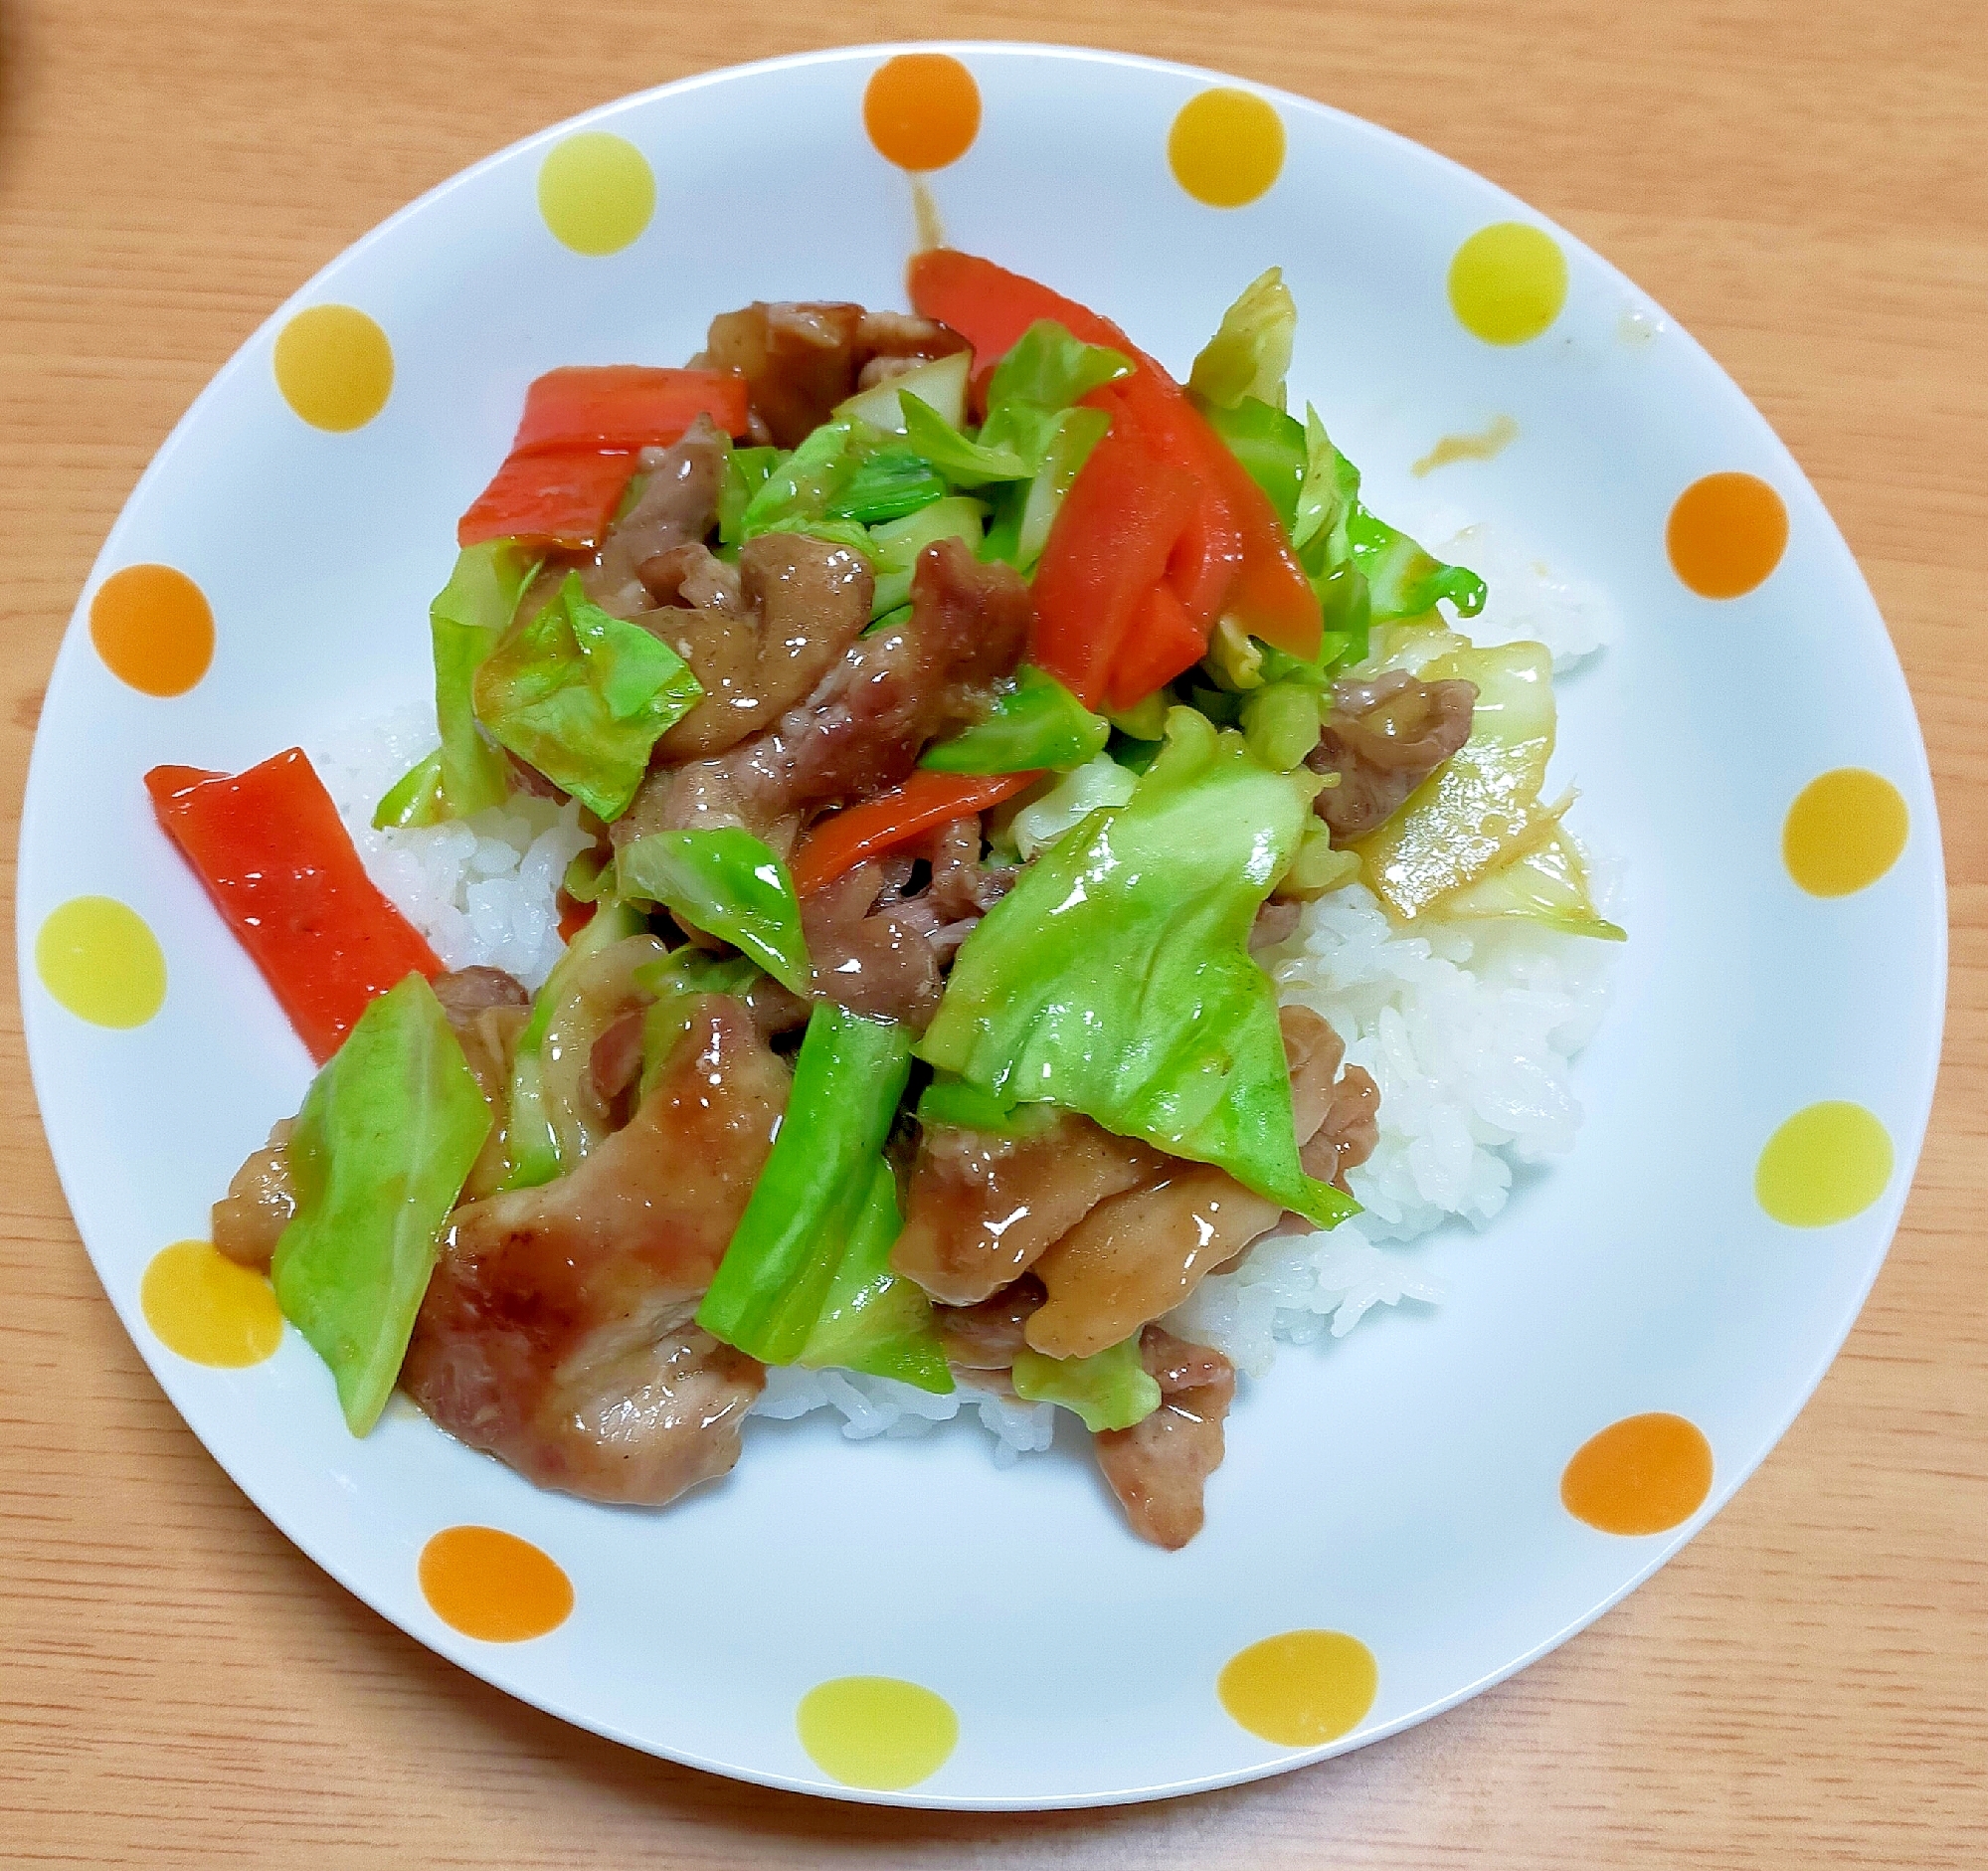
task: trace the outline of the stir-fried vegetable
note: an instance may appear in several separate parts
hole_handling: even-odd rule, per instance
[[[997,774],[1066,769],[1082,765],[1104,750],[1110,730],[1107,720],[1088,711],[1064,685],[1031,665],[1022,664],[1012,686],[998,694],[987,719],[947,740],[928,746],[920,761],[921,768],[962,774]]]
[[[621,895],[663,904],[688,926],[732,944],[793,992],[806,997],[812,992],[812,970],[803,933],[798,897],[787,866],[762,841],[737,828],[651,833],[632,842],[618,853],[617,870]]]
[[[654,997],[643,1016],[638,1099],[645,1099],[663,1073],[680,1038],[690,1029],[693,1007],[706,995],[746,996],[762,975],[757,966],[742,956],[718,956],[689,945],[644,962],[631,972],[634,987]]]
[[[1188,380],[1188,393],[1202,409],[1233,409],[1252,399],[1282,412],[1286,403],[1285,380],[1294,350],[1298,308],[1279,268],[1272,267],[1251,283],[1225,311],[1215,334],[1194,360]]]
[[[919,770],[900,787],[862,805],[829,815],[813,829],[794,856],[793,875],[797,890],[806,897],[869,857],[894,849],[959,818],[982,812],[1019,793],[1042,776],[1032,771],[984,777]]]
[[[654,742],[701,699],[703,691],[681,656],[651,633],[609,614],[586,598],[578,574],[570,572],[547,607],[512,630],[482,662],[473,679],[476,715],[497,740],[608,822],[626,811],[645,773]]]
[[[1305,1175],[1298,1161],[1289,1082],[1273,984],[1247,952],[1255,911],[1293,860],[1304,832],[1318,776],[1274,773],[1251,755],[1239,734],[1221,734],[1193,709],[1175,708],[1167,720],[1168,743],[1125,807],[1096,814],[1080,832],[1043,852],[968,938],[955,963],[945,998],[919,1047],[920,1056],[1006,1103],[1046,1101],[1085,1113],[1116,1134],[1141,1137],[1177,1156],[1219,1165],[1247,1187],[1328,1226],[1355,1210],[1348,1198]]]
[[[631,905],[604,903],[572,941],[534,1000],[530,1017],[517,1040],[512,1069],[507,1148],[511,1165],[505,1188],[534,1187],[571,1171],[606,1134],[605,1115],[581,1089],[594,1043],[634,994],[638,970],[666,953],[660,940],[643,934],[643,919]]]
[[[301,749],[290,749],[235,777],[168,765],[145,775],[155,814],[273,992],[315,1061],[330,1059],[372,1001],[411,972],[433,978],[442,965],[427,943],[369,879],[332,802]]]
[[[883,1147],[907,1080],[910,1060],[909,1032],[901,1026],[869,1021],[828,1002],[816,1004],[800,1051],[788,1108],[773,1149],[696,1318],[706,1331],[766,1363],[787,1364],[801,1356],[821,1320],[835,1277],[874,1189]]]
[[[1055,1359],[1025,1348],[1016,1354],[1010,1376],[1015,1395],[1024,1401],[1050,1403],[1075,1411],[1092,1433],[1132,1427],[1158,1408],[1162,1400],[1159,1384],[1143,1367],[1139,1332],[1120,1343],[1083,1358]]]
[[[843,1223],[843,1247],[816,1320],[796,1362],[809,1368],[836,1367],[904,1382],[935,1394],[948,1394],[956,1388],[934,1325],[930,1299],[916,1283],[891,1271],[888,1256],[902,1225],[894,1172],[886,1161],[876,1163],[866,1189]]]
[[[491,1127],[491,1114],[432,989],[414,974],[371,1003],[337,1052],[312,1083],[285,1149],[296,1209],[275,1247],[271,1272],[278,1305],[330,1367],[350,1431],[363,1436],[373,1427],[393,1388],[438,1252],[439,1235]]]
[[[563,368],[533,382],[510,456],[458,524],[457,544],[466,547],[497,539],[516,540],[536,549],[589,550],[599,544],[635,468],[639,449],[675,443],[702,413],[729,435],[741,435],[748,425],[745,381],[732,373],[629,366]]]

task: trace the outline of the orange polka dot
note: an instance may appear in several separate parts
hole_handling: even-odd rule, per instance
[[[487,1527],[467,1525],[446,1529],[428,1540],[419,1560],[419,1579],[424,1595],[438,1616],[460,1633],[486,1642],[515,1642],[543,1636],[564,1622],[576,1602],[573,1588],[563,1569],[539,1548],[511,1534]]]
[[[873,145],[885,159],[910,172],[926,172],[945,167],[962,157],[976,140],[983,110],[977,82],[959,59],[943,53],[915,53],[895,56],[876,69],[865,90],[863,107],[864,126]]]
[[[168,1349],[190,1362],[216,1368],[246,1368],[272,1357],[282,1338],[283,1320],[268,1276],[229,1259],[206,1240],[188,1240],[169,1245],[152,1258],[140,1283],[141,1309],[153,1332]]]
[[[211,662],[216,639],[212,611],[198,584],[177,569],[163,564],[139,564],[122,568],[104,581],[90,603],[90,634],[97,654],[111,673],[130,686],[151,696],[168,697],[183,694],[200,682]]]
[[[1786,547],[1789,525],[1785,504],[1774,488],[1754,474],[1721,470],[1697,480],[1682,493],[1671,511],[1667,528],[1667,549],[1677,577],[1695,594],[1714,600],[1742,596],[1760,586],[1778,565]]]
[[[1847,896],[1870,886],[1887,873],[1902,851],[1909,832],[1909,812],[1898,788],[1886,778],[1864,769],[1846,768],[1825,773],[1806,786],[1791,805],[1783,827],[1783,859],[1794,882],[1810,894],[1825,897]]]
[[[1256,1642],[1233,1656],[1217,1678],[1217,1695],[1225,1710],[1241,1727],[1260,1738],[1291,1749],[1321,1746],[1348,1734],[1365,1717],[1377,1693],[1378,1668],[1368,1647],[1346,1632],[1310,1629],[1285,1632]]]
[[[1276,182],[1285,158],[1285,130],[1276,108],[1256,94],[1233,88],[1213,88],[1197,94],[1178,110],[1170,131],[1168,149],[1171,170],[1184,191],[1205,205],[1222,208],[1241,207],[1261,197]]]
[[[1713,1451],[1703,1432],[1686,1418],[1667,1412],[1651,1412],[1622,1419],[1589,1438],[1568,1462],[1561,1478],[1561,1502],[1574,1517],[1603,1532],[1625,1536],[1656,1534],[1676,1528],[1698,1511],[1709,1495],[1714,1473]]]

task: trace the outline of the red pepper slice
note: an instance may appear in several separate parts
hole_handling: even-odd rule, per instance
[[[435,952],[369,879],[330,798],[301,750],[293,748],[234,777],[178,766],[154,767],[145,779],[160,824],[182,851],[231,929],[262,973],[318,1064],[331,1057],[369,1003],[413,972],[431,979],[443,971]]]
[[[510,457],[457,525],[458,546],[464,548],[494,539],[518,539],[530,550],[591,551],[600,543],[637,465],[634,454],[566,453]]]
[[[1198,661],[1206,651],[1205,633],[1194,623],[1172,587],[1164,582],[1151,587],[1142,598],[1124,642],[1113,662],[1105,695],[1106,706],[1115,711],[1126,711]]]
[[[748,393],[744,378],[732,372],[623,365],[561,367],[538,377],[528,389],[523,415],[511,449],[512,456],[581,451],[633,453],[646,446],[664,446],[680,438],[699,414],[706,414],[729,435],[744,434],[748,418]]]
[[[1032,321],[1055,318],[1081,339],[1124,350],[1137,364],[1135,375],[1106,387],[1086,400],[1112,411],[1115,425],[1134,424],[1156,455],[1196,476],[1208,498],[1204,549],[1177,562],[1170,577],[1187,615],[1207,632],[1224,612],[1253,634],[1301,657],[1317,655],[1323,629],[1319,605],[1269,500],[1161,365],[1132,344],[1115,324],[1047,287],[983,259],[942,248],[916,257],[907,273],[911,297],[918,312],[951,325],[974,343],[978,378],[987,374]],[[1229,558],[1229,539],[1239,562],[1219,599],[1208,598]]]
[[[636,452],[647,446],[665,447],[677,441],[701,412],[734,436],[745,433],[749,412],[745,381],[734,373],[629,366],[560,368],[533,381],[510,454],[491,482],[457,524],[458,547],[512,537],[532,548],[584,553],[597,548],[637,465]]]
[[[920,769],[895,791],[821,820],[795,853],[791,868],[798,894],[806,895],[818,890],[869,857],[905,843],[921,834],[1013,797],[1043,776],[1038,772],[985,776],[955,775]]]
[[[1160,585],[1197,510],[1199,490],[1189,475],[1151,455],[1137,436],[1114,427],[1100,442],[1071,486],[1051,528],[1032,586],[1034,608],[1030,659],[1060,680],[1090,707],[1110,689],[1115,661],[1125,652],[1146,595]],[[1189,662],[1199,655],[1206,630],[1203,626]]]

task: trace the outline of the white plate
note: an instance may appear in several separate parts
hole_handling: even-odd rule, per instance
[[[236,769],[426,691],[424,605],[450,568],[453,521],[503,454],[528,379],[567,361],[681,361],[715,311],[761,296],[898,302],[915,220],[910,185],[865,139],[863,94],[885,51],[839,51],[705,77],[612,105],[482,162],[369,235],[275,314],[198,399],[112,528],[57,662],[35,751],[20,849],[19,926],[27,1038],[55,1159],[103,1285],[174,1404],[239,1484],[305,1552],[389,1618],[484,1678],[574,1722],[680,1761],[787,1787],[931,1805],[1039,1806],[1146,1798],[1259,1777],[1397,1731],[1500,1679],[1583,1625],[1662,1564],[1757,1465],[1820,1379],[1878,1268],[1904,1199],[1929,1103],[1941,1019],[1945,924],[1934,805],[1912,710],[1882,623],[1841,537],[1789,455],[1731,382],[1631,283],[1518,201],[1429,152],[1306,99],[1265,92],[1286,143],[1274,186],[1231,209],[1194,200],[1169,170],[1169,130],[1212,75],[1116,56],[1013,46],[957,46],[984,107],[970,151],[928,179],[948,236],[1097,306],[1180,369],[1243,282],[1281,263],[1303,311],[1293,389],[1322,408],[1384,513],[1422,503],[1406,468],[1440,437],[1513,416],[1521,434],[1495,461],[1446,468],[1428,485],[1610,594],[1623,626],[1607,655],[1564,685],[1560,772],[1582,788],[1581,823],[1628,859],[1627,945],[1613,1015],[1580,1068],[1588,1122],[1573,1156],[1524,1185],[1486,1235],[1443,1234],[1413,1251],[1450,1297],[1285,1357],[1236,1408],[1204,1535],[1175,1556],[1134,1542],[1077,1445],[996,1473],[978,1434],[852,1447],[822,1419],[754,1426],[735,1476],[660,1513],[608,1510],[536,1490],[398,1407],[367,1441],[347,1438],[322,1366],[294,1334],[252,1369],[206,1369],[163,1348],[139,1305],[140,1278],[163,1245],[205,1233],[208,1203],[309,1077],[304,1052],[150,818],[139,776],[160,761]],[[1562,1469],[1595,1431],[1653,1410],[1688,1418],[1714,1451],[1711,1495],[1682,1526],[1639,1538],[1597,1532],[1561,1505]],[[1217,1677],[1246,1645],[1304,1628],[1349,1633],[1376,1662],[1378,1691],[1352,1731],[1310,1748],[1263,1739],[1225,1709]],[[547,1636],[479,1642],[442,1622],[417,1583],[424,1544],[458,1523],[507,1529],[553,1558],[574,1587],[574,1610]],[[168,698],[120,682],[91,644],[91,601],[110,574],[145,561],[181,568],[210,601],[218,644],[204,680]],[[167,986],[155,1017],[122,1029],[79,1019],[37,977],[37,940],[59,905],[92,894],[127,904],[157,938]],[[1880,1194],[1835,1225],[1786,1226],[1755,1200],[1761,1149],[1791,1114],[1833,1100],[1873,1113],[1894,1154]],[[1715,602],[1687,591],[1666,558],[1666,521],[1682,489],[1712,471],[1750,472],[1779,492],[1791,525],[1780,563],[1751,594]],[[1839,768],[1882,775],[1910,818],[1902,854],[1868,887],[1829,898],[1797,888],[1782,860],[1783,819],[1806,784]],[[361,307],[392,344],[392,394],[377,417],[345,433],[307,426],[279,394],[271,359],[286,325],[320,302]],[[1463,327],[1445,292],[1453,255],[1477,229],[1511,220],[1545,230],[1566,262],[1565,305],[1531,342],[1490,344]],[[655,215],[622,251],[589,258],[554,239],[538,201],[542,166],[582,128],[626,138],[656,180]],[[804,1747],[796,1711],[818,1684],[851,1676],[902,1679],[931,1695],[831,1704]],[[99,1002],[133,952],[111,929],[80,993]],[[1281,1693],[1303,1713],[1322,1688],[1301,1669]],[[1323,1695],[1315,1736],[1359,1712]]]

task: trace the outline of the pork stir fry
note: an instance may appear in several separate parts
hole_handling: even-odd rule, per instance
[[[349,1423],[363,1434],[396,1384],[440,1427],[539,1484],[605,1503],[657,1506],[730,1471],[771,1367],[796,1367],[1058,1406],[1081,1425],[1134,1534],[1172,1551],[1199,1532],[1237,1382],[1223,1350],[1182,1337],[1178,1308],[1267,1236],[1327,1229],[1357,1211],[1352,1179],[1378,1145],[1380,1089],[1281,960],[1307,939],[1309,901],[1359,876],[1388,901],[1371,841],[1414,836],[1417,880],[1460,892],[1488,867],[1441,879],[1439,774],[1467,744],[1480,772],[1506,755],[1479,717],[1482,683],[1517,679],[1448,630],[1437,599],[1470,616],[1484,589],[1366,512],[1354,469],[1263,375],[1290,347],[1255,331],[1290,302],[1274,273],[1246,294],[1183,386],[1100,318],[985,262],[945,252],[914,264],[914,314],[836,303],[758,303],[718,316],[689,366],[557,370],[534,384],[510,459],[461,523],[456,571],[432,608],[440,747],[379,803],[386,834],[486,814],[532,793],[586,845],[557,882],[558,939],[522,981],[490,965],[449,969],[363,878],[317,915],[337,940],[290,978],[261,910],[234,920],[322,1064],[303,1106],[248,1158],[213,1213],[217,1248],[272,1275],[279,1301],[330,1365]],[[254,782],[162,768],[151,780],[161,819],[201,868],[204,800]],[[223,911],[248,860],[202,872]],[[1536,846],[1551,814],[1514,810]]]

